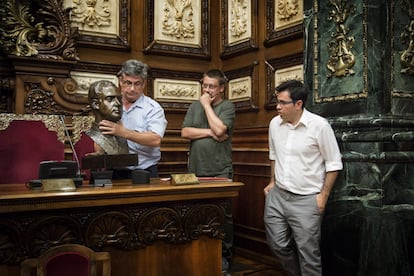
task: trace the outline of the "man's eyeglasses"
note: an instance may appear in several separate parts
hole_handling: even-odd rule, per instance
[[[145,83],[140,81],[132,82],[128,80],[122,80],[121,82],[122,86],[128,87],[129,88],[136,87],[140,88],[143,87],[144,84]]]
[[[207,84],[202,84],[203,89],[209,89],[213,90],[219,87],[217,86],[219,85]]]
[[[296,100],[286,101],[280,100],[280,101],[276,99],[275,103],[277,104],[275,105],[279,105],[279,104],[283,106],[290,104],[294,103],[292,104],[294,104],[298,101]]]

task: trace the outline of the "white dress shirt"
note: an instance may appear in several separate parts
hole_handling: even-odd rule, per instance
[[[306,195],[320,193],[323,184],[326,172],[341,170],[343,168],[340,151],[332,128],[326,119],[304,109],[301,117],[299,121],[295,126],[289,123],[284,123],[280,116],[277,116],[272,119],[269,126],[269,159],[275,161],[275,184],[281,188],[296,194]]]

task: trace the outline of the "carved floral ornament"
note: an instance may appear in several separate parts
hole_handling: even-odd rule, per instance
[[[347,20],[351,14],[355,13],[356,8],[354,4],[350,4],[344,0],[330,0],[329,5],[331,9],[328,16],[328,21],[332,21],[336,26],[336,31],[331,34],[332,40],[328,44],[328,48],[330,55],[327,66],[329,72],[327,77],[342,77],[355,74],[353,69],[352,69],[355,63],[355,56],[351,50],[353,47],[355,39],[353,36],[348,36],[350,30],[345,25]]]
[[[229,33],[230,41],[243,39],[243,38],[249,31],[248,27],[249,21],[249,4],[247,0],[231,0],[229,21]]]
[[[84,1],[78,0],[72,0],[73,5],[72,9],[70,13],[70,20],[81,25],[91,27],[91,28],[103,26],[107,26],[111,25],[111,10],[109,4],[110,4],[108,0],[104,0],[100,3],[96,0],[88,0]]]
[[[163,0],[161,33],[165,36],[170,38],[173,40],[183,40],[185,41],[190,40],[195,37],[195,29],[196,25],[193,18],[194,12],[192,0]]]
[[[75,40],[77,33],[77,29],[70,27],[67,14],[63,9],[62,0],[41,0],[35,1],[13,0],[6,0],[2,4],[0,11],[0,45],[5,54],[26,57],[34,57],[46,59],[69,60],[78,60],[78,55]]]
[[[274,25],[274,30],[278,31],[292,27],[302,22],[303,18],[303,0],[284,0],[280,1],[274,1],[274,16],[275,20]]]
[[[404,30],[401,34],[401,40],[404,45],[407,45],[407,48],[403,51],[401,55],[400,60],[402,66],[401,73],[403,74],[414,75],[414,7],[412,3],[407,0],[401,0],[401,7],[402,11],[406,13],[409,18],[409,23],[405,26]]]
[[[277,7],[276,11],[279,19],[282,20],[288,21],[292,18],[299,13],[299,0],[284,0],[280,1],[277,1]]]
[[[19,120],[22,121],[42,121],[47,129],[50,131],[56,132],[59,141],[64,143],[65,139],[65,131],[63,126],[61,117],[57,115],[43,115],[23,114],[1,113],[0,116],[0,131],[7,129],[11,123],[11,122]]]

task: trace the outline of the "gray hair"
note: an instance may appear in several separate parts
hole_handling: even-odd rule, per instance
[[[118,73],[117,75],[120,76],[126,75],[129,76],[135,76],[140,77],[144,79],[147,79],[148,73],[148,65],[140,61],[133,59],[132,59],[125,61],[122,65],[121,69]]]

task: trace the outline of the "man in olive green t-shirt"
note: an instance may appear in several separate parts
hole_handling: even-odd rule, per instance
[[[235,109],[233,103],[224,99],[224,92],[226,83],[226,79],[223,73],[219,70],[213,69],[204,74],[202,86],[202,93],[200,100],[191,104],[184,119],[182,126],[181,136],[191,140],[189,159],[189,172],[194,173],[200,177],[225,177],[232,178],[232,148],[231,141],[233,129],[233,124],[235,116]]]
[[[189,172],[194,174],[199,177],[225,177],[231,179],[233,178],[232,156],[232,146],[231,142],[235,115],[235,111],[234,104],[224,98],[224,93],[227,79],[221,70],[213,69],[204,74],[202,82],[202,94],[199,100],[191,104],[187,112],[182,125],[181,137],[191,140],[188,165]],[[228,270],[228,260],[231,256],[231,250],[233,237],[231,209],[229,204],[226,213],[226,221],[225,228],[226,236],[223,242],[223,270]]]

